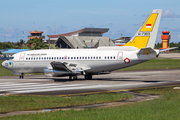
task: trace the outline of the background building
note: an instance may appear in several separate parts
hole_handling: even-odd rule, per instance
[[[169,47],[169,43],[171,36],[169,35],[170,31],[162,31],[163,36],[162,34],[161,36],[162,42],[162,49],[170,48]]]
[[[116,46],[122,46],[126,44],[128,42],[130,42],[128,41],[132,38],[130,37],[121,37],[117,39],[114,39],[113,42],[114,42]]]
[[[45,39],[45,36],[42,36],[43,31],[42,33],[42,31],[36,31],[38,30],[29,32],[30,34],[28,37],[28,39],[36,39],[34,38],[41,39]]]
[[[63,34],[53,35],[46,35],[50,38],[44,42],[48,43],[46,44],[55,44],[60,48],[72,48],[76,49],[81,48],[95,48],[101,46],[115,46],[115,45],[109,37],[102,37],[103,35],[103,33],[108,32],[109,29],[105,28],[85,28],[72,32]]]

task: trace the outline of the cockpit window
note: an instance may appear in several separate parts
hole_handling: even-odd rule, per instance
[[[15,57],[9,57],[9,60],[11,60]]]

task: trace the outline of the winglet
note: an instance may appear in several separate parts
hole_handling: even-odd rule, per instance
[[[157,9],[153,10],[149,16],[142,25],[136,33],[128,43],[123,46],[133,46],[139,48],[139,49],[149,47],[154,48],[155,43],[158,29],[159,25],[162,12],[162,10],[160,9]]]

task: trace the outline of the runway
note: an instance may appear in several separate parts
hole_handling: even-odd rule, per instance
[[[19,79],[18,77],[20,76],[8,76],[0,77],[0,95],[17,94],[21,94],[42,95],[58,95],[79,94],[96,92],[111,91],[126,91],[140,88],[155,87],[161,86],[178,85],[180,84],[180,69],[175,69],[177,70],[155,70],[135,71],[117,72],[117,71],[110,73],[112,74],[102,75],[95,75],[92,80],[84,80],[84,76],[78,76],[78,80],[74,81],[70,81],[69,82],[68,77],[54,77],[50,78],[46,77],[43,75],[26,75],[24,79]]]

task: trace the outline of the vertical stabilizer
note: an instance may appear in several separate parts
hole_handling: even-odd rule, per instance
[[[126,44],[123,46],[133,46],[139,48],[139,49],[149,47],[154,48],[155,43],[158,29],[159,25],[162,12],[162,10],[160,9],[156,9],[152,11],[152,12],[142,25],[130,41]]]

